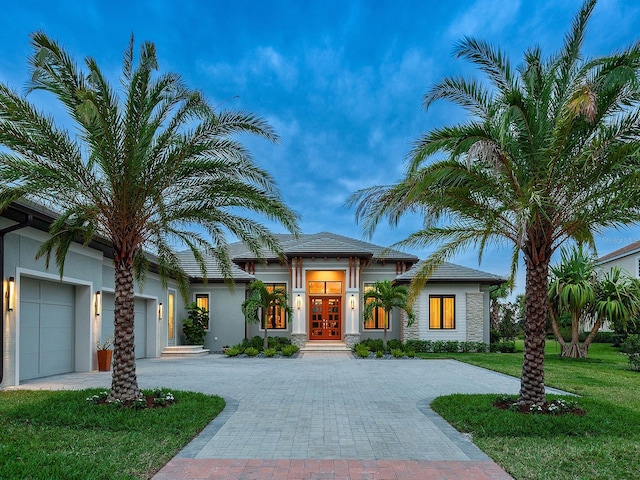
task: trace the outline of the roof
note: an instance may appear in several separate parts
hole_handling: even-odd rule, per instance
[[[190,250],[182,251],[177,253],[183,268],[188,275],[192,278],[202,278],[202,272],[199,264]],[[219,263],[216,259],[209,255],[203,254],[205,262],[207,275],[207,280],[220,281],[225,280]],[[255,277],[241,269],[236,265],[232,263],[231,269],[233,280],[237,282],[248,281],[255,279]]]
[[[636,253],[640,250],[640,241],[636,241],[626,246],[612,252],[597,259],[597,263],[602,263],[631,254]]]
[[[289,234],[275,235],[281,244],[285,254],[289,257],[301,256],[306,257],[342,256],[346,257],[351,256],[366,257],[378,260],[417,262],[419,257],[393,249],[388,249],[384,247],[348,237],[327,232],[313,234],[302,234],[297,237]],[[229,244],[230,253],[234,261],[257,260],[256,255],[239,242]],[[271,252],[264,251],[264,257],[268,260],[276,260],[277,256]]]
[[[453,282],[468,281],[494,285],[500,284],[506,282],[506,279],[494,274],[450,263],[445,262],[437,267],[428,281],[431,282]],[[422,260],[406,272],[396,277],[396,281],[401,282],[411,282],[423,262]]]

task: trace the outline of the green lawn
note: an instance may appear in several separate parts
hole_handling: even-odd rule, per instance
[[[173,392],[178,402],[166,408],[136,410],[88,404],[85,399],[101,389],[90,389],[79,391],[31,391],[21,390],[0,392],[0,479],[134,479],[149,478],[174,456],[224,408],[224,400],[219,397],[190,392]]]
[[[554,417],[539,415],[524,415],[491,407],[496,395],[456,395],[438,398],[431,406],[460,431],[471,433],[474,442],[515,478],[524,480],[575,479],[640,479],[640,397],[638,393],[640,373],[627,370],[627,358],[608,344],[592,344],[587,360],[571,360],[559,358],[557,345],[551,340],[546,346],[545,375],[547,385],[582,395],[577,401],[588,412],[585,417],[567,416]],[[523,353],[512,354],[449,354],[445,356],[519,377],[521,369]],[[421,355],[432,359],[434,355]]]

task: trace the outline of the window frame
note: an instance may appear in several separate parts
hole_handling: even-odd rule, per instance
[[[171,288],[167,290],[167,339],[175,341],[177,340],[176,336],[177,331],[176,316],[176,305],[177,291]],[[173,330],[173,336],[169,336],[170,332],[170,326]]]
[[[269,330],[284,331],[288,331],[288,316],[286,311],[283,307],[279,306],[272,306],[269,310],[278,309],[281,317],[283,320],[283,327],[278,327],[274,326],[267,329]],[[286,282],[273,282],[267,283],[263,282],[268,291],[270,288],[274,289],[279,288],[283,288],[287,293],[288,291]],[[267,316],[269,312],[265,312],[264,309],[261,309],[260,323],[259,328],[260,331],[264,331],[266,322]],[[273,319],[273,324],[275,324],[275,319]],[[270,290],[270,294],[271,292],[274,290]]]
[[[207,323],[205,331],[209,332],[211,330],[210,325],[211,327],[211,294],[208,292],[194,292],[194,301],[198,306],[202,306],[198,302],[198,298],[205,298],[208,300],[206,301],[207,305],[206,307],[207,313]]]
[[[363,319],[363,330],[373,331],[377,330],[382,332],[384,329],[384,321],[387,325],[387,331],[391,331],[391,326],[392,324],[390,316],[383,307],[377,307],[373,312],[373,319]],[[363,294],[374,287],[375,281],[370,283],[364,283],[363,288]],[[367,323],[372,321],[374,326],[368,327]],[[370,302],[374,299],[369,299]],[[380,316],[383,316],[381,321]]]
[[[429,312],[428,318],[429,330],[456,330],[456,294],[429,294],[428,300]],[[445,299],[451,299],[453,308],[452,317],[452,326],[447,328],[445,321]],[[439,299],[439,327],[432,326],[432,299]]]

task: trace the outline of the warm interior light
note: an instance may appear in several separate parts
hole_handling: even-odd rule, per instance
[[[163,304],[161,303],[159,303],[158,308],[158,314],[159,320],[162,320],[163,318]]]
[[[98,316],[101,314],[101,291],[97,291],[95,295],[95,315]]]
[[[352,310],[355,309],[356,303],[355,295],[352,294],[350,300],[350,306]]]
[[[7,303],[8,309],[9,311],[13,311],[14,307],[14,298],[15,278],[13,277],[9,277],[8,284],[7,293],[8,305]]]

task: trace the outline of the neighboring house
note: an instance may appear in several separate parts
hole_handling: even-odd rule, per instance
[[[634,278],[640,278],[640,241],[636,241],[599,258],[596,261],[598,268],[604,271],[608,271],[615,266],[619,267],[623,273]],[[612,327],[608,321],[605,321],[600,330],[604,332],[608,331],[612,331]],[[594,321],[586,321],[581,328],[585,331],[590,330]]]
[[[419,260],[416,256],[331,233],[319,233],[299,236],[279,235],[287,258],[281,259],[266,253],[266,262],[261,262],[240,243],[230,244],[234,283],[230,289],[213,259],[207,259],[207,278],[203,279],[191,252],[180,252],[184,268],[191,278],[190,299],[209,310],[209,326],[204,347],[214,352],[263,332],[265,321],[271,335],[287,336],[297,345],[330,341],[350,346],[364,338],[381,338],[387,321],[389,338],[476,341],[489,342],[489,287],[506,281],[499,276],[447,263],[438,268],[416,302],[416,320],[410,328],[399,311],[393,311],[389,319],[381,309],[364,322],[361,318],[363,293],[378,280],[394,280],[400,283],[409,283]],[[0,239],[4,293],[3,323],[0,332],[2,387],[19,384],[23,380],[76,371],[91,371],[97,368],[96,341],[113,335],[114,273],[109,242],[93,242],[87,246],[74,244],[68,254],[62,279],[55,265],[46,268],[44,259],[35,260],[36,252],[48,235],[47,231],[55,216],[52,211],[26,203],[14,203],[0,216]],[[155,271],[152,266],[143,289],[136,286],[135,317],[135,349],[137,358],[161,356],[164,348],[182,344],[181,320],[186,317],[185,304],[173,280],[165,289]],[[257,278],[272,288],[286,288],[295,314],[289,319],[277,308],[265,313],[261,324],[247,325],[241,310],[249,282]]]

